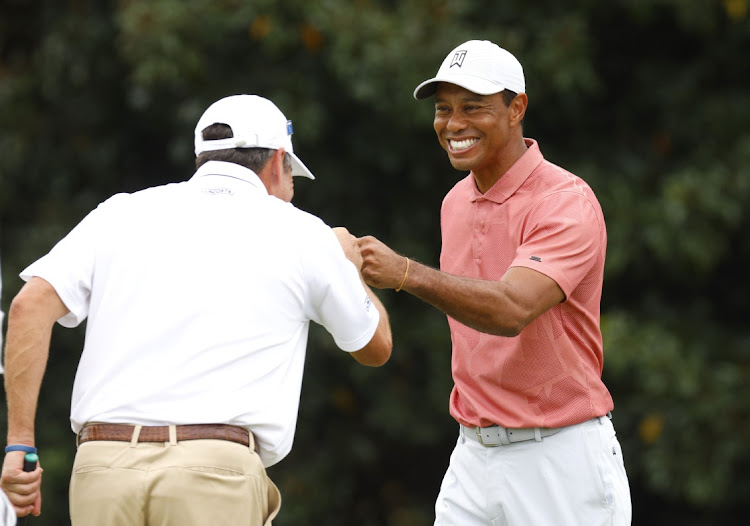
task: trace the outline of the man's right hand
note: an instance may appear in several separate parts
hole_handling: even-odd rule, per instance
[[[7,496],[14,508],[17,516],[22,517],[32,514],[38,516],[41,512],[41,505],[42,501],[41,492],[42,470],[39,463],[34,471],[28,472],[23,471],[24,451],[11,451],[5,455],[0,482],[2,489]]]
[[[347,258],[354,264],[358,271],[360,271],[362,267],[362,258],[359,247],[357,238],[350,233],[345,227],[334,227],[333,230],[337,237]]]
[[[394,251],[375,237],[365,236],[358,240],[359,247],[363,261],[362,274],[368,285],[381,289],[386,288],[397,289],[405,277],[406,265],[406,258]]]

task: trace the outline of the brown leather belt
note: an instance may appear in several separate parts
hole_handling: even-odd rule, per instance
[[[196,424],[192,425],[176,425],[176,441],[204,439],[224,440],[241,444],[249,448],[250,434],[248,430],[242,427],[223,424]],[[78,444],[90,441],[121,441],[128,442],[132,441],[135,426],[131,425],[111,424],[87,424],[81,430],[78,436]],[[170,442],[169,426],[142,426],[137,442]],[[257,442],[255,441],[255,449],[257,450]]]

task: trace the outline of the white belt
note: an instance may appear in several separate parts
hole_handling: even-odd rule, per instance
[[[506,428],[501,426],[479,427],[468,427],[461,425],[461,431],[463,436],[477,442],[486,447],[496,447],[513,443],[532,440],[539,441],[546,437],[556,434],[564,428],[546,428],[542,427],[530,428]]]
[[[532,440],[539,442],[544,438],[555,434],[570,426],[555,428],[538,427],[532,428],[507,428],[497,425],[486,427],[468,427],[461,424],[461,435],[475,441],[486,447],[496,447],[513,443]],[[606,416],[593,418],[603,424],[604,419],[612,419],[611,411]]]

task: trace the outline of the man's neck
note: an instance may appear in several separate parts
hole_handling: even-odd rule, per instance
[[[524,139],[522,137],[521,140],[514,143],[513,147],[503,154],[496,164],[486,170],[472,172],[478,190],[483,194],[485,193],[496,184],[526,152],[528,148]]]

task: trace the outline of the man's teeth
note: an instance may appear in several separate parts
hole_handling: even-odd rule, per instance
[[[452,149],[458,151],[468,149],[479,140],[475,138],[470,138],[472,139],[468,139],[460,141],[449,140],[450,145]]]

